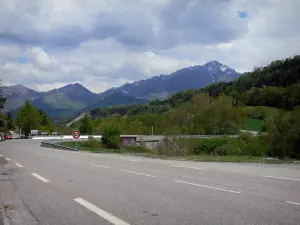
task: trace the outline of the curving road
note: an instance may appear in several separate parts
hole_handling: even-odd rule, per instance
[[[273,165],[251,164],[211,163],[162,160],[122,155],[108,154],[98,154],[70,152],[39,147],[40,140],[14,140],[0,143],[0,188],[2,205],[6,215],[3,219],[11,224],[70,224],[87,225],[91,224],[140,225],[166,224],[170,225],[197,224],[293,224],[299,224],[300,218],[300,165]]]

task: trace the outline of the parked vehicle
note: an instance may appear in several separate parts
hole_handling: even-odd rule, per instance
[[[10,133],[5,133],[4,135],[4,139],[7,140],[12,140],[12,134]]]

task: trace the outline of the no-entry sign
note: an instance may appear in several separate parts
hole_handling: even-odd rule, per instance
[[[72,133],[73,138],[75,139],[79,139],[80,137],[80,131],[76,130],[75,129]]]

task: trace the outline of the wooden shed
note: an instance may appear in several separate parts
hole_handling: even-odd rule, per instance
[[[132,146],[136,146],[137,142],[137,137],[139,136],[135,135],[121,135],[121,139],[122,147]]]

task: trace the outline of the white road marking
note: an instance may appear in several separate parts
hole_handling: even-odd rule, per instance
[[[154,178],[155,176],[150,175],[136,172],[124,170],[120,170],[120,171],[129,173],[139,175],[150,177]]]
[[[50,182],[50,181],[39,175],[35,173],[32,173],[32,175],[41,180],[44,182]]]
[[[81,198],[77,198],[73,200],[85,207],[89,210],[95,213],[112,224],[115,225],[131,225],[126,222],[105,211],[85,200]]]
[[[18,167],[22,168],[23,166],[21,164],[17,163],[15,163]]]
[[[140,162],[142,161],[131,159],[120,159],[123,161],[136,162]]]
[[[300,203],[293,202],[287,201],[285,202],[291,204],[292,204],[300,206]]]
[[[8,161],[10,161],[12,160],[8,158],[4,158]]]
[[[176,165],[169,165],[169,166],[174,167],[185,168],[190,169],[201,170],[205,170],[203,168],[195,167],[184,166]]]
[[[0,154],[0,157],[4,156]]]
[[[239,194],[241,192],[226,189],[218,188],[209,186],[203,185],[192,183],[187,182],[178,180],[173,180],[176,182],[180,183],[187,184],[200,187],[212,189],[222,191],[228,192],[235,193]]]
[[[300,179],[292,178],[279,177],[273,176],[263,176],[267,178],[281,179],[287,180],[300,181]]]
[[[96,164],[89,164],[92,166],[98,167],[105,168],[109,169],[110,167],[105,166]]]
[[[57,158],[63,160],[66,158],[58,156]]]

